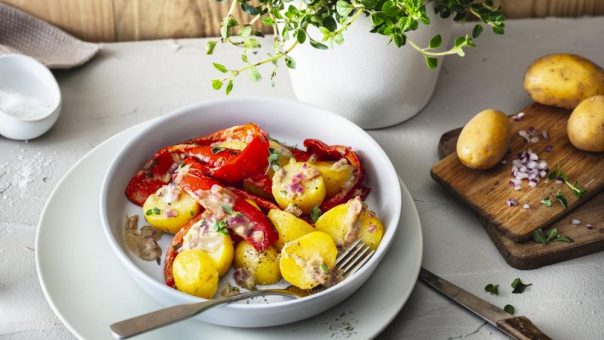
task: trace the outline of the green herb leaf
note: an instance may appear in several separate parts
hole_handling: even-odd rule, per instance
[[[564,242],[569,243],[573,243],[574,241],[572,238],[559,234],[556,228],[552,228],[546,236],[541,227],[533,232],[533,240],[541,244],[547,244],[553,241]]]
[[[217,42],[218,41],[212,40],[208,40],[206,44],[205,51],[207,55],[212,55],[216,46]]]
[[[536,230],[535,230],[532,235],[534,241],[541,244],[546,244],[549,242],[546,237],[542,229],[540,228]]]
[[[489,283],[484,288],[485,291],[491,293],[489,294],[497,295],[499,294],[498,290],[498,286],[500,285],[496,284],[496,285]]]
[[[276,23],[275,22],[271,17],[267,16],[263,16],[262,19],[261,18],[263,24],[267,26],[271,26]]]
[[[316,206],[311,210],[310,214],[310,218],[313,223],[317,223],[316,222],[322,214],[322,213],[321,209],[317,206]]]
[[[296,68],[296,64],[294,59],[288,56],[286,56],[285,59],[285,63],[287,67],[291,69],[295,69]]]
[[[483,30],[483,29],[482,25],[478,24],[476,24],[473,29],[472,33],[472,37],[474,38],[478,38],[482,32]]]
[[[305,31],[301,29],[297,29],[295,33],[296,41],[297,39],[298,43],[303,44],[305,41],[307,36]]]
[[[430,41],[429,44],[429,48],[434,49],[440,47],[440,46],[442,42],[442,38],[440,34],[436,34]]]
[[[260,81],[261,79],[262,78],[260,73],[257,68],[253,67],[249,69],[249,75],[251,80],[256,81]]]
[[[553,205],[553,204],[550,197],[549,196],[545,196],[540,202],[542,204],[547,207],[552,207]]]
[[[349,2],[343,0],[339,0],[336,4],[336,10],[339,15],[343,17],[347,17],[352,11],[354,9],[353,5]]]
[[[565,183],[577,197],[581,197],[588,191],[584,188],[583,188],[578,185],[578,181],[573,184],[567,181]]]
[[[233,88],[233,81],[231,80],[230,79],[226,87],[225,91],[226,95],[229,95],[231,92]]]
[[[527,284],[523,283],[521,279],[519,278],[515,278],[511,284],[511,286],[513,289],[512,293],[517,294],[523,293],[526,288],[532,285],[531,283]]]
[[[325,263],[321,263],[320,268],[324,273],[329,273],[329,269]]]
[[[429,69],[435,69],[438,65],[438,60],[437,58],[429,57],[425,57],[426,65],[427,65]]]
[[[329,48],[325,45],[311,38],[310,39],[310,45],[315,48],[322,50],[325,50]]]
[[[280,167],[279,162],[280,154],[277,150],[273,148],[269,148],[269,154],[268,158],[269,168],[273,169],[275,171],[279,169]]]
[[[555,194],[555,196],[558,202],[566,209],[568,208],[568,202],[565,196],[559,192]]]
[[[212,82],[212,86],[214,90],[218,90],[222,87],[223,83],[223,81],[218,79],[213,79]]]
[[[224,65],[217,63],[214,62],[213,65],[217,70],[223,73],[227,73],[228,71],[228,70]]]
[[[227,204],[223,204],[222,206],[221,204],[221,208],[224,209],[222,210],[228,214],[232,215],[233,214],[233,210],[231,206]]]
[[[246,2],[242,2],[241,5],[241,9],[248,14],[252,15],[256,15],[260,13],[259,12],[257,8],[251,5]]]
[[[223,147],[213,147],[212,146],[211,151],[213,154],[217,154],[225,150],[225,148]]]
[[[220,221],[215,221],[212,226],[212,230],[225,235],[228,235],[228,231],[227,227],[228,225],[226,221],[224,220],[218,220]]]
[[[146,216],[149,216],[153,214],[153,210],[152,209],[148,209],[145,213]]]
[[[512,315],[516,314],[515,313],[515,310],[514,306],[510,305],[511,304],[506,304],[504,307],[504,311]]]
[[[328,29],[331,32],[335,31],[337,28],[337,23],[333,17],[329,16],[325,18],[324,18],[322,22],[322,27],[324,27]]]

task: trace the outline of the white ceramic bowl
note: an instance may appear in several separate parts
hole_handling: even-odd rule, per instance
[[[380,146],[364,131],[343,117],[322,109],[295,101],[269,98],[240,98],[210,101],[186,107],[159,119],[139,134],[117,154],[105,176],[101,193],[100,206],[101,218],[108,241],[115,253],[142,289],[165,305],[194,302],[202,300],[166,286],[163,277],[163,265],[139,260],[126,249],[123,240],[124,221],[127,214],[142,214],[141,208],[129,202],[124,195],[124,190],[131,177],[155,151],[162,147],[237,124],[256,122],[272,136],[288,144],[301,144],[305,138],[317,138],[329,144],[350,145],[360,154],[367,172],[369,185],[372,189],[367,202],[383,221],[386,230],[382,241],[375,254],[363,268],[340,283],[326,290],[302,299],[293,300],[277,297],[220,306],[198,315],[197,319],[216,324],[239,327],[262,327],[295,322],[322,312],[342,301],[352,294],[368,279],[387,251],[397,229],[401,208],[401,191],[394,167]],[[168,246],[170,238],[167,234],[160,242],[163,250]]]
[[[22,55],[12,54],[0,56],[0,89],[10,90],[19,93],[41,100],[48,104],[48,110],[39,114],[32,118],[20,117],[8,114],[0,110],[0,135],[11,139],[24,140],[36,138],[48,131],[54,124],[58,118],[61,107],[61,94],[57,83],[51,72],[43,65],[37,61],[29,57]]]

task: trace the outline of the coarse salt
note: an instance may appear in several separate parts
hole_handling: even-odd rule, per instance
[[[0,111],[15,117],[25,119],[33,119],[48,114],[52,108],[49,103],[46,102],[28,95],[7,89],[0,88]]]

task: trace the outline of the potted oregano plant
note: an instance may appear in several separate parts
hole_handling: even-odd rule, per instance
[[[256,81],[263,79],[258,67],[267,64],[272,67],[270,79],[273,86],[278,67],[284,65],[289,68],[293,88],[298,99],[331,109],[347,117],[364,128],[377,128],[396,124],[412,117],[424,107],[431,97],[440,69],[439,59],[447,55],[464,56],[466,48],[472,48],[486,25],[498,34],[504,33],[504,18],[500,8],[495,6],[491,0],[476,2],[471,0],[256,0],[231,0],[229,10],[220,27],[221,37],[207,42],[206,53],[212,54],[218,43],[226,43],[242,48],[242,65],[235,67],[214,63],[215,68],[221,73],[221,77],[212,80],[212,88],[230,93],[238,76],[244,74]],[[273,29],[273,48],[265,55],[258,54],[263,35],[251,26],[258,21]],[[453,22],[465,22],[468,15],[476,17],[471,33],[458,36],[451,40]],[[237,6],[251,16],[248,22],[240,23],[232,15]]]

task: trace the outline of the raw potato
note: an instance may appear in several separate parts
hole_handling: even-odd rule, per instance
[[[143,212],[146,220],[153,227],[168,233],[175,233],[195,216],[199,214],[200,210],[200,206],[193,198],[183,191],[175,201],[168,204],[164,199],[156,194],[153,194],[148,197],[143,206]],[[174,214],[166,214],[171,210]]]
[[[256,283],[259,284],[273,284],[280,280],[281,276],[278,260],[278,253],[272,246],[260,253],[247,241],[241,241],[236,247],[234,264],[238,268],[243,267],[245,268],[255,275]]]
[[[604,96],[598,95],[589,98],[579,104],[572,113],[568,121],[567,128],[568,136],[572,144],[579,149],[586,151],[600,152],[604,152]]]
[[[541,104],[555,106],[568,109],[573,109],[582,101],[592,96],[600,94],[604,94],[604,70],[593,62],[587,59],[576,55],[568,54],[552,54],[540,58],[530,65],[524,77],[524,88],[533,100]]]
[[[311,289],[325,282],[329,279],[328,272],[334,268],[337,254],[337,249],[335,243],[330,235],[320,231],[315,231],[285,244],[281,253],[281,257],[279,265],[284,279],[296,287],[303,289]]]
[[[286,210],[290,205],[294,205],[301,209],[303,214],[307,214],[311,211],[313,207],[320,206],[326,195],[326,189],[325,182],[319,171],[309,163],[297,162],[292,161],[277,171],[273,177],[272,193],[276,201],[282,210]]]
[[[268,217],[275,227],[279,235],[279,238],[274,245],[276,249],[281,250],[284,244],[294,240],[304,235],[314,231],[313,227],[305,221],[290,213],[277,209],[271,209],[268,214]]]
[[[184,250],[177,255],[173,264],[173,272],[175,283],[177,289],[188,294],[208,299],[211,299],[215,294],[218,288],[219,275],[212,259],[207,253],[201,250],[194,249],[192,250]]]
[[[322,173],[326,186],[326,197],[329,198],[334,196],[344,189],[346,185],[354,179],[354,168],[349,163],[329,162],[317,162],[312,164]]]
[[[509,148],[511,137],[511,126],[508,117],[500,111],[489,109],[480,112],[475,116],[466,124],[461,132],[457,142],[457,155],[460,161],[469,168],[482,170],[490,168],[498,164],[506,154]]]

